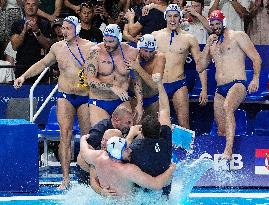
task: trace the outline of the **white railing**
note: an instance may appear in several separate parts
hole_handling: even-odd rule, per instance
[[[49,95],[45,100],[41,106],[34,115],[33,110],[33,104],[34,98],[33,94],[36,87],[39,82],[49,69],[49,67],[47,67],[40,75],[33,85],[32,86],[30,90],[29,98],[30,102],[30,121],[33,122],[34,122],[39,115],[42,111],[51,98],[57,90],[58,88],[58,84],[56,85]]]

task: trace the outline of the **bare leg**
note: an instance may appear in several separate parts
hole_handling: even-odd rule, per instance
[[[90,121],[90,114],[88,106],[88,104],[84,104],[80,106],[77,110],[78,120],[79,120],[80,132],[81,135],[85,135],[89,133],[90,127],[91,126]]]
[[[99,122],[104,119],[109,119],[110,117],[110,116],[105,110],[94,105],[89,105],[90,120],[90,124],[92,127]]]
[[[223,154],[223,158],[228,158],[229,160],[232,156],[233,150],[232,152],[234,141],[236,123],[235,120],[234,112],[245,98],[246,94],[246,89],[244,85],[238,83],[234,85],[233,86],[229,91],[224,102],[225,117],[226,125],[226,144],[225,149]]]
[[[214,102],[214,114],[217,126],[218,134],[220,136],[226,136],[225,129],[226,125],[225,122],[225,118],[224,103],[225,99],[224,97],[217,93],[215,93]]]
[[[178,90],[177,90],[172,99],[174,108],[176,112],[177,118],[180,125],[181,126],[186,128],[189,129],[189,105],[188,90],[186,86],[185,86]]]
[[[63,180],[62,184],[58,187],[59,190],[63,190],[67,188],[69,186],[70,182],[69,171],[71,156],[71,141],[73,125],[74,115],[75,111],[74,107],[65,99],[61,98],[57,100],[57,118],[59,123],[60,129],[60,137],[59,152],[59,156],[61,164],[63,175]]]

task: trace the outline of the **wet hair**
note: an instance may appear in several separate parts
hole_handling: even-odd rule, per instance
[[[143,118],[141,123],[142,125],[142,133],[145,138],[151,138],[155,139],[159,138],[160,134],[160,130],[161,126],[159,121],[157,115],[148,115]]]
[[[121,117],[127,114],[133,115],[132,114],[132,110],[131,110],[124,106],[118,106],[114,111],[112,114],[112,118],[117,117]]]

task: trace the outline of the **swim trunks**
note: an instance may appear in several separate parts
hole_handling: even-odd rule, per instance
[[[125,102],[120,99],[112,100],[103,100],[93,99],[89,98],[88,101],[89,106],[91,104],[103,109],[110,115],[111,115],[116,108],[122,103]]]
[[[79,107],[83,104],[86,104],[88,101],[89,97],[87,96],[81,96],[73,94],[69,94],[62,92],[58,91],[57,96],[59,98],[64,98],[68,100],[72,105],[73,107],[77,109]]]
[[[247,81],[245,80],[232,80],[234,81],[221,85],[217,86],[216,90],[216,94],[217,93],[223,96],[224,97],[226,97],[228,92],[233,85],[237,83],[239,83],[243,84],[246,88],[247,90]]]

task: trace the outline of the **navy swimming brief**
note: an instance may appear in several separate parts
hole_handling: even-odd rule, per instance
[[[125,101],[123,101],[120,98],[115,100],[103,100],[93,99],[89,98],[88,101],[89,106],[91,104],[103,109],[104,109],[110,116],[116,108]]]
[[[164,87],[167,93],[169,99],[171,99],[176,91],[180,89],[185,86],[187,86],[187,82],[185,77],[184,79],[180,80],[170,83],[164,83]]]
[[[247,81],[245,80],[232,80],[234,81],[221,85],[217,86],[216,90],[216,94],[217,93],[223,96],[224,97],[226,97],[228,92],[233,85],[237,83],[239,83],[243,84],[246,88],[247,90]]]
[[[59,98],[64,98],[68,100],[72,105],[73,107],[77,109],[79,107],[83,104],[86,104],[88,101],[89,97],[87,96],[81,96],[73,94],[69,94],[62,92],[58,91],[57,96]]]

